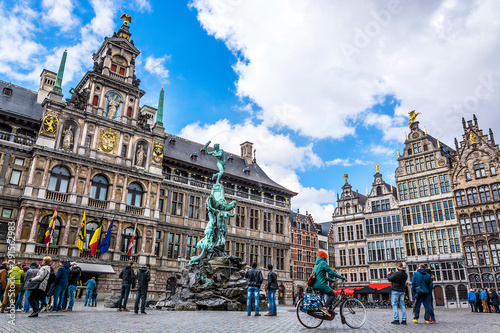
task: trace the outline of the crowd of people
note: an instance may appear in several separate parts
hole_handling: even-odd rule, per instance
[[[488,289],[479,288],[475,289],[471,289],[468,294],[468,300],[471,308],[471,312],[500,313],[499,304],[500,306],[500,301],[499,296],[495,290],[490,288]]]

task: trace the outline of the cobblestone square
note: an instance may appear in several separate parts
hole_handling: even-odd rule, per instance
[[[399,326],[391,325],[392,317],[392,309],[367,309],[367,323],[360,330],[353,330],[346,326],[341,324],[339,318],[335,318],[332,322],[324,322],[317,330],[310,330],[305,328],[298,322],[294,308],[290,306],[278,307],[278,317],[248,317],[245,312],[219,312],[207,311],[187,312],[161,311],[154,309],[147,309],[148,315],[135,315],[132,311],[128,313],[118,312],[114,309],[107,309],[101,305],[96,308],[84,308],[81,304],[77,304],[73,313],[42,313],[39,318],[28,318],[27,314],[16,312],[15,326],[8,323],[8,315],[4,314],[0,317],[0,332],[35,332],[39,333],[52,332],[191,332],[329,332],[444,332],[500,332],[500,314],[476,314],[464,309],[437,309],[436,314],[437,324],[424,324],[423,319],[417,324],[410,323],[406,326]]]

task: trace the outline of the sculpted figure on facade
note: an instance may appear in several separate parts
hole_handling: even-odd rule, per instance
[[[116,115],[116,113],[120,103],[118,99],[118,95],[115,95],[114,97],[109,100],[108,109],[108,118],[114,119]]]
[[[137,151],[136,154],[136,165],[139,166],[143,166],[144,156],[145,158],[145,152],[143,146],[144,145],[138,145]]]
[[[71,125],[66,129],[64,130],[63,135],[63,142],[62,144],[63,148],[67,149],[71,149],[71,147],[73,140],[73,134],[72,125]]]

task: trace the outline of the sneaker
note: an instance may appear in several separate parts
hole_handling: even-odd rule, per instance
[[[430,323],[434,323],[437,321],[434,319],[432,319],[431,318]]]
[[[400,324],[399,320],[395,320],[390,323],[392,324],[399,325]]]
[[[418,322],[418,319],[412,319],[414,320],[411,322],[416,323]]]
[[[273,316],[273,314],[269,313],[268,313],[263,316]]]
[[[330,316],[330,313],[326,307],[323,307],[321,310],[323,314],[323,315],[328,316]]]
[[[63,310],[61,311],[63,312],[72,312],[72,309],[65,309]]]
[[[407,325],[407,324],[406,320],[402,320],[404,321],[401,321],[402,326],[403,325]]]
[[[261,314],[259,313],[255,313],[255,316],[261,316]]]
[[[122,309],[123,312],[130,312],[130,310],[126,308]]]
[[[138,314],[138,312],[136,311],[133,312],[136,314]]]
[[[148,314],[145,312],[141,312],[141,314]]]
[[[27,317],[32,317],[30,318],[34,317],[38,317],[38,312],[33,312]]]
[[[248,311],[247,316],[251,316],[251,312],[249,312]]]
[[[429,324],[430,322],[431,321],[425,320],[425,324]]]
[[[122,309],[120,308],[117,309],[118,312],[122,312]]]

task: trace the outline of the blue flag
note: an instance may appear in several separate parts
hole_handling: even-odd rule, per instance
[[[105,236],[101,243],[100,250],[101,254],[103,254],[107,252],[109,248],[111,240],[111,231],[113,226],[114,216],[109,226]]]

